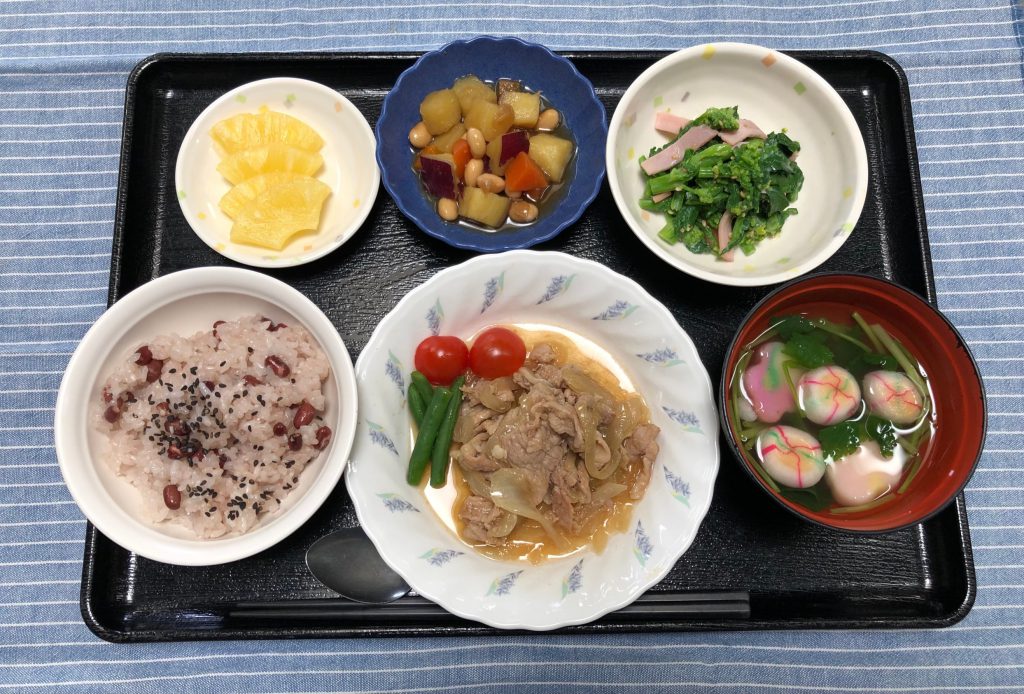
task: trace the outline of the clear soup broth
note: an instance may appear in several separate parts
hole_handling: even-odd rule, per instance
[[[764,481],[787,499],[810,510],[838,514],[868,512],[898,498],[911,485],[925,459],[938,423],[929,378],[911,347],[900,342],[874,314],[843,305],[822,303],[806,305],[799,313],[773,317],[769,329],[745,346],[730,377],[727,417],[747,458]]]

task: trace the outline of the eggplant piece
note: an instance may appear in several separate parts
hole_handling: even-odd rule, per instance
[[[523,92],[522,84],[520,81],[504,78],[497,80],[496,89],[496,95],[499,102],[503,96],[509,93]]]

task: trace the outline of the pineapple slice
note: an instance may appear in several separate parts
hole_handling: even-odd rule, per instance
[[[224,156],[270,143],[279,142],[310,153],[316,153],[323,147],[324,141],[316,131],[305,123],[291,116],[262,107],[257,114],[243,113],[221,121],[214,125],[211,131],[211,135],[220,154]]]
[[[242,150],[223,159],[216,169],[229,181],[235,185],[261,174],[276,172],[294,173],[305,176],[313,176],[323,166],[323,157],[317,153],[312,153],[280,143],[272,143],[250,149]]]
[[[234,186],[220,200],[219,207],[229,218],[234,219],[252,205],[255,200],[267,191],[277,186],[297,180],[310,178],[296,173],[274,171],[250,178]]]
[[[307,231],[315,231],[319,226],[323,203],[331,192],[327,185],[315,179],[304,177],[269,188],[258,195],[251,204],[242,210],[235,220],[230,235],[231,242],[255,245],[279,251],[297,234]]]

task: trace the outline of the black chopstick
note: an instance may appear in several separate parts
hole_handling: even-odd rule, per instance
[[[344,599],[310,599],[289,601],[239,602],[227,613],[228,619],[282,621],[361,621],[384,618],[390,621],[435,619],[446,612],[443,608],[419,596],[407,596],[397,601],[382,605],[369,605]],[[642,616],[646,618],[726,618],[747,619],[750,615],[749,593],[744,592],[706,592],[702,593],[668,593],[646,594],[635,602],[609,615],[613,621],[616,617]]]

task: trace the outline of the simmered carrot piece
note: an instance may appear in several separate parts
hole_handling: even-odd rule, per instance
[[[472,159],[471,150],[467,141],[463,139],[459,139],[454,144],[452,148],[452,153],[455,163],[456,175],[459,179],[463,178],[466,164]]]
[[[541,188],[545,188],[548,184],[547,180],[539,166],[532,160],[526,152],[520,152],[507,166],[505,170],[505,190],[509,192],[521,192]]]

